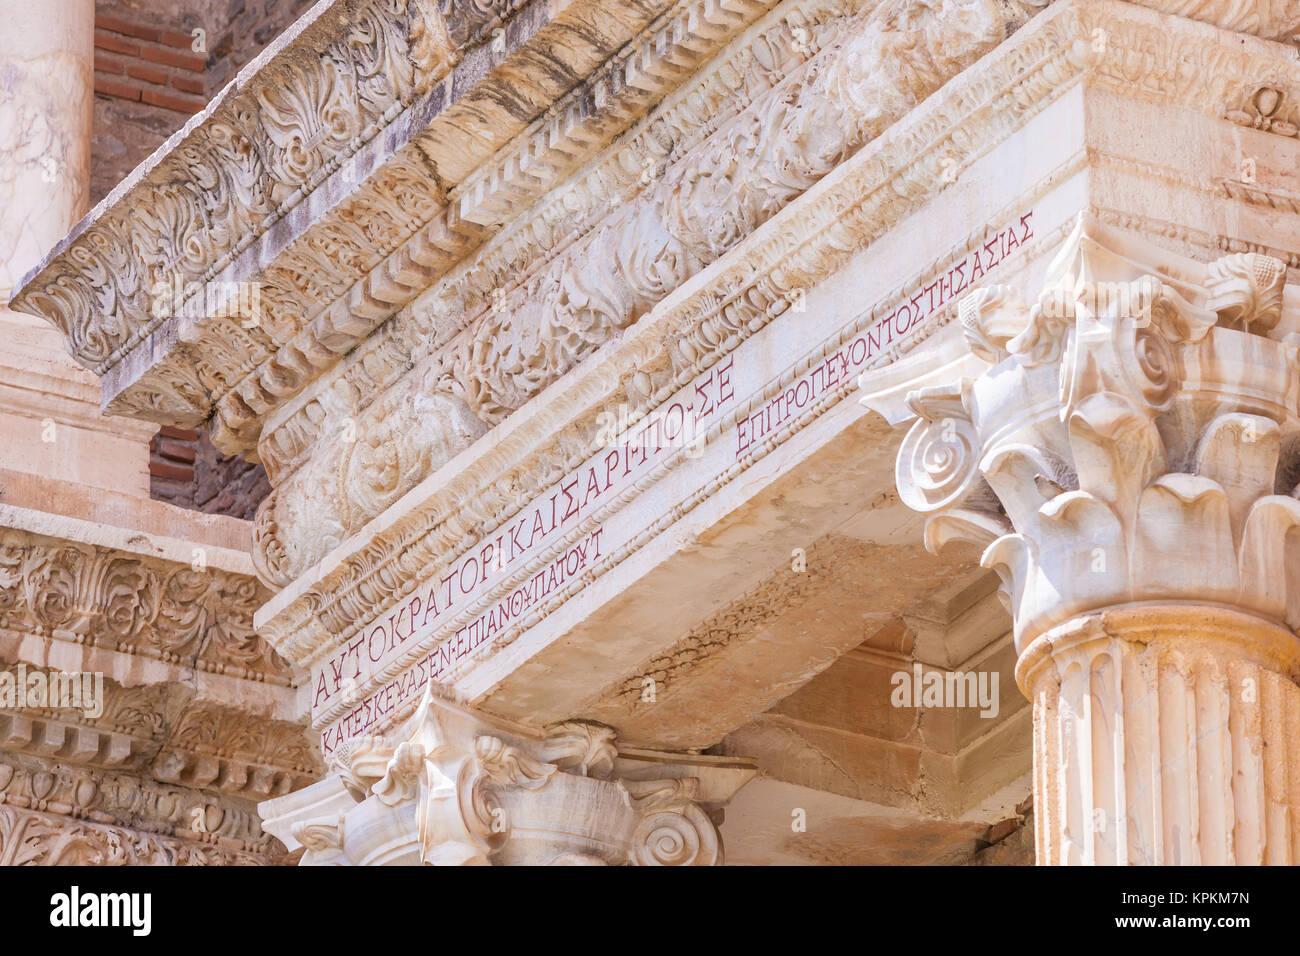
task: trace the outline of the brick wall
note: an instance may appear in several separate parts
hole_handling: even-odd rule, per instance
[[[96,0],[94,137],[92,145],[91,200],[95,204],[178,129],[309,6],[314,0]],[[219,455],[202,432],[164,427],[150,444],[151,496],[186,508],[250,518],[270,489],[262,467]]]
[[[207,56],[193,51],[191,34],[147,25],[115,17],[97,14],[95,26],[95,93],[103,96],[137,102],[187,115],[200,112],[207,103]]]
[[[92,149],[91,202],[96,203],[198,111],[275,37],[310,7],[313,0],[96,0],[95,99],[94,138]]]
[[[239,459],[220,455],[212,445],[204,432],[163,426],[151,442],[150,453],[151,497],[167,501],[178,506],[210,513],[218,513],[246,519],[252,519],[258,505],[271,490],[263,468]]]

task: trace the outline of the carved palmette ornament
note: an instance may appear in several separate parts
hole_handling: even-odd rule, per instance
[[[68,632],[124,650],[133,647],[175,657],[197,656],[234,672],[257,672],[287,680],[291,668],[253,631],[253,613],[267,598],[266,590],[253,578],[208,567],[200,571],[188,565],[147,557],[124,556],[120,551],[58,540],[5,528],[0,531],[0,627],[26,632]]]
[[[1283,264],[1258,254],[1238,255],[1194,268],[1082,218],[1051,267],[1045,287],[1031,308],[1006,289],[976,291],[961,306],[962,330],[973,353],[986,362],[986,372],[948,387],[925,388],[908,397],[918,417],[900,448],[896,476],[902,499],[928,516],[926,542],[933,550],[958,537],[984,545],[983,563],[999,572],[1021,649],[1046,629],[1084,612],[1132,602],[1188,600],[1236,606],[1295,628],[1300,622],[1300,592],[1283,569],[1291,529],[1300,524],[1292,448],[1300,427],[1293,396],[1299,386],[1295,346],[1269,335],[1282,329]]]

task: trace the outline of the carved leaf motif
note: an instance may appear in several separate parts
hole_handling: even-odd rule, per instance
[[[1280,495],[1267,495],[1255,502],[1246,518],[1241,540],[1239,572],[1241,582],[1251,585],[1247,596],[1254,608],[1261,613],[1286,622],[1293,630],[1300,627],[1300,598],[1294,573],[1287,570],[1296,567],[1296,552],[1297,536],[1292,533],[1300,524],[1300,500]]]
[[[548,729],[543,748],[545,757],[561,769],[576,772],[583,776],[607,777],[612,773],[617,756],[616,731],[603,725],[585,721],[568,721]]]
[[[555,764],[543,762],[495,737],[481,736],[475,740],[475,750],[482,771],[497,785],[533,790],[543,788],[558,769]]]

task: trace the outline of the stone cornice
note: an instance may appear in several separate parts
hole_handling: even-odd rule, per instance
[[[70,233],[32,274],[15,300],[27,301],[59,327],[78,362],[103,375],[164,321],[153,308],[150,289],[174,282],[205,282],[215,277],[303,199],[361,145],[372,139],[450,66],[451,50],[437,10],[423,0],[339,0],[315,7],[242,72],[204,111],[164,144]]]
[[[311,456],[317,442],[330,440],[341,416],[360,421],[366,410],[410,369],[437,351],[451,350],[455,337],[490,311],[513,309],[526,294],[524,282],[588,239],[623,206],[658,184],[661,171],[676,162],[774,86],[802,69],[857,14],[862,2],[838,3],[833,0],[807,0],[783,5],[718,54],[706,69],[672,92],[644,120],[623,134],[617,151],[607,151],[529,206],[524,199],[560,177],[535,174],[528,183],[512,185],[511,219],[470,258],[458,264],[380,327],[341,363],[336,374],[304,390],[267,417],[257,452],[277,486]],[[500,157],[479,169],[464,187],[462,218],[483,218],[486,227],[501,215],[480,201],[481,185],[503,179],[516,158],[573,135],[554,128],[573,110],[560,103],[558,116],[522,138]],[[698,29],[698,12],[688,6],[660,30],[679,33],[681,22]],[[356,395],[355,404],[339,409],[332,390]],[[640,58],[664,44],[640,48]],[[626,61],[612,61],[609,71]]]
[[[76,707],[55,706],[46,690],[72,672],[5,662],[0,655],[0,671],[7,672],[6,693],[15,695],[0,705],[0,744],[8,755],[25,754],[94,773],[147,773],[160,782],[254,799],[280,795],[312,781],[321,769],[318,750],[304,726],[263,716],[197,698],[193,689],[174,682],[128,687],[108,678],[97,691],[83,690]]]
[[[309,784],[322,770],[318,746],[303,724],[268,718],[263,708],[229,694],[232,707],[209,699],[177,680],[130,686],[91,672],[97,664],[91,660],[64,671],[8,661],[8,648],[0,645],[0,750],[0,806],[65,816],[64,825],[97,824],[122,826],[159,835],[174,836],[231,851],[275,855],[282,852],[262,829],[250,802],[280,795]]]
[[[642,46],[617,59],[601,81],[499,162],[459,189],[458,184],[548,105],[621,47],[667,5],[662,3],[478,4],[468,9],[482,19],[472,51],[439,42],[469,33],[442,19],[426,0],[360,4],[342,1],[277,45],[178,138],[129,190],[114,195],[31,280],[18,306],[46,312],[63,329],[78,360],[104,375],[107,408],[155,421],[200,424],[215,411],[214,437],[224,450],[252,452],[262,417],[333,362],[481,239],[486,217],[501,215],[503,196],[513,203],[538,193],[643,110],[679,75],[765,8],[758,0],[713,0],[681,6],[684,12],[644,36]],[[145,307],[157,283],[208,283],[208,289],[161,318]],[[256,326],[237,296],[224,302],[225,283],[256,287],[261,305]],[[640,62],[653,46],[666,47],[669,68],[646,71]],[[391,81],[392,90],[352,86],[349,71]],[[116,224],[132,241],[117,244],[113,220],[129,209],[133,222]],[[371,94],[380,94],[384,111],[365,111]],[[361,59],[349,65],[335,55],[342,46]],[[704,27],[698,38],[685,33],[691,21]],[[286,155],[305,168],[285,172]],[[247,128],[255,116],[264,128]]]
[[[946,182],[955,156],[959,167],[975,159],[1083,73],[1089,56],[1073,62],[1071,44],[1118,15],[1145,40],[1160,34],[1159,18],[1123,4],[1061,5],[1010,42],[974,76],[959,78],[934,95],[903,128],[891,130],[802,198],[797,216],[779,217],[709,269],[691,279],[607,348],[558,382],[540,402],[530,402],[496,428],[492,448],[474,446],[410,492],[392,512],[322,561],[311,578],[285,588],[257,617],[263,632],[293,659],[306,662],[414,590],[429,573],[420,568],[447,566],[474,541],[486,538],[522,504],[518,481],[543,489],[590,454],[596,411],[626,402],[639,410],[655,404],[788,306],[791,293],[834,271],[854,249],[863,247]],[[674,374],[666,359],[668,344],[689,337],[701,344],[698,363]],[[630,370],[653,372],[663,369],[649,399],[635,389]],[[967,147],[959,153],[953,144],[965,132]]]
[[[673,279],[700,268],[700,255],[683,253],[680,242],[664,238],[659,221],[683,182],[702,176],[719,163],[715,153],[743,149],[728,124],[752,107],[762,112],[745,117],[739,136],[755,125],[780,129],[784,98],[816,75],[814,55],[827,46],[841,45],[858,11],[816,0],[786,8],[758,23],[711,62],[706,72],[672,94],[642,125],[512,223],[499,236],[385,324],[340,365],[266,421],[258,448],[276,490],[261,512],[255,551],[267,582],[281,584],[379,512],[444,461],[521,404],[664,293]],[[537,341],[549,312],[560,325],[587,302],[596,319],[571,316],[575,325],[591,324],[577,350],[562,346],[552,358]],[[766,166],[749,177],[769,208],[753,214],[759,220],[799,191]],[[591,261],[612,245],[625,250],[615,265]],[[644,254],[626,252],[642,241],[641,226],[657,231]],[[303,515],[291,535],[279,532],[293,514]],[[799,187],[816,178],[816,170],[800,178]]]

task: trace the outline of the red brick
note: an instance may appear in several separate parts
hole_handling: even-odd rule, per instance
[[[158,43],[162,33],[158,28],[142,24],[134,23],[121,18],[104,15],[95,15],[95,25],[97,30],[101,29]]]
[[[167,30],[162,30],[159,39],[161,43],[175,48],[187,50],[192,52],[194,38],[192,33],[184,33]]]
[[[153,84],[168,85],[171,76],[164,68],[138,62],[129,64],[127,68],[127,76]]]
[[[158,442],[157,452],[163,457],[176,461],[192,464],[195,459],[195,450],[193,446],[173,440],[163,439]]]
[[[202,98],[164,92],[153,89],[147,89],[142,92],[141,97],[142,102],[157,106],[190,114],[201,112],[207,104]]]
[[[206,67],[206,57],[198,54],[178,52],[167,48],[146,46],[140,50],[140,58],[150,61],[189,70],[193,72],[203,72]]]
[[[109,96],[140,102],[142,90],[133,84],[118,81],[106,76],[95,74],[94,92]]]
[[[200,95],[206,95],[206,85],[202,79],[196,77],[183,75],[179,75],[171,77],[171,85],[175,88],[184,92]]]
[[[160,428],[158,435],[164,438],[170,438],[192,442],[198,440],[200,432],[196,429],[185,429],[163,424]]]
[[[100,51],[96,51],[94,55],[94,69],[99,72],[116,75],[125,75],[127,61],[110,53]]]
[[[985,842],[992,844],[999,843],[1021,828],[1022,822],[1019,818],[1008,818],[990,826],[984,837]]]
[[[128,41],[112,35],[96,31],[94,44],[96,48],[108,50],[131,57],[137,57],[141,55],[142,49],[139,43]]]
[[[149,469],[151,476],[159,478],[184,482],[190,482],[194,480],[194,473],[193,468],[169,463],[150,460]]]

